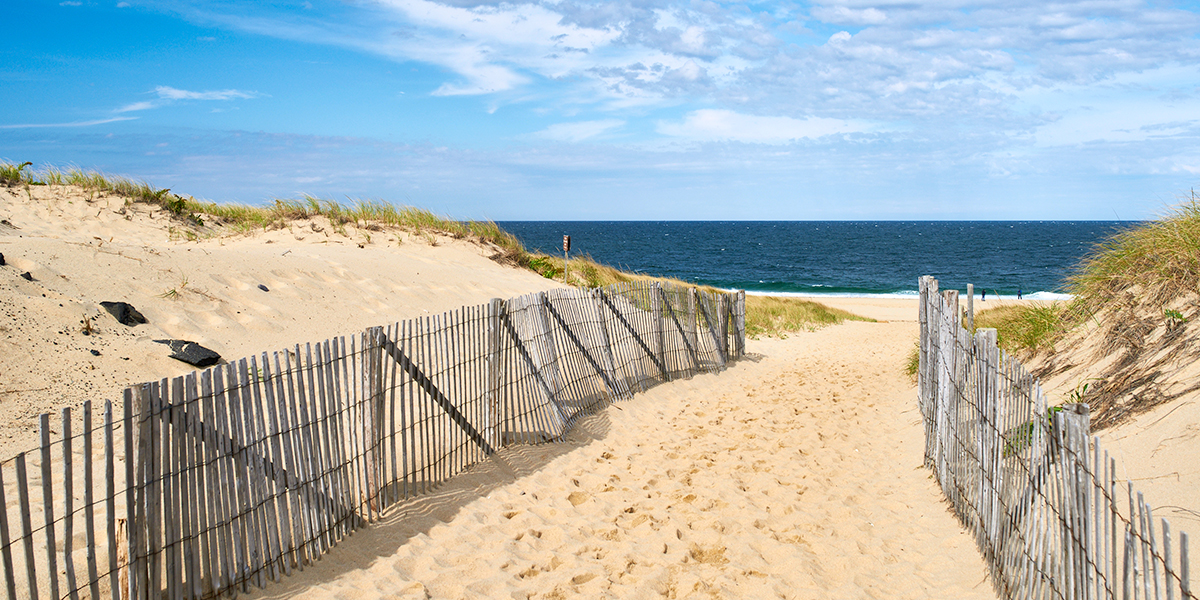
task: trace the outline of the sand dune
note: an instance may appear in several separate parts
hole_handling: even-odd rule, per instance
[[[191,241],[165,212],[143,204],[127,205],[122,197],[92,195],[70,186],[33,186],[27,189],[0,187],[0,219],[10,224],[0,228],[0,251],[7,264],[0,269],[0,453],[5,457],[32,447],[36,414],[80,405],[85,398],[116,400],[127,385],[188,373],[196,368],[168,357],[167,347],[152,340],[167,338],[190,339],[231,359],[342,335],[351,335],[368,327],[559,286],[524,269],[501,266],[488,258],[495,250],[467,242],[394,231],[367,231],[348,226],[340,234],[323,218],[297,222],[286,228]],[[127,328],[99,306],[101,301],[125,301],[135,306],[150,323]],[[94,331],[85,336],[85,319]]]

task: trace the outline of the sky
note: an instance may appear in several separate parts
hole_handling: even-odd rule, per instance
[[[1130,0],[717,2],[656,0],[489,2],[473,0],[360,0],[340,2],[41,1],[29,0],[0,6],[0,160],[120,174],[201,199],[256,204],[305,195],[342,200],[379,200],[424,208],[456,218],[506,220],[1079,220],[1150,219],[1181,201],[1200,180],[1200,2]]]

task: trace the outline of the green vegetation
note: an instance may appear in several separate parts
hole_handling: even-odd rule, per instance
[[[1038,351],[1051,348],[1066,332],[1064,318],[1074,305],[1068,302],[1054,302],[1049,304],[1030,304],[1001,306],[980,312],[975,317],[975,328],[995,328],[997,332],[997,342],[1000,347],[1010,352],[1023,351]]]
[[[915,382],[918,376],[920,356],[920,340],[916,339],[906,358],[903,372]]]
[[[5,162],[0,162],[0,184],[5,185],[18,185],[35,183],[31,173],[25,169],[33,164],[31,162],[27,162],[17,165]]]
[[[1184,202],[1156,220],[1143,223],[1120,232],[1099,244],[1085,257],[1068,278],[1067,289],[1074,297],[1072,301],[1047,304],[1033,303],[1005,306],[987,310],[975,315],[976,327],[992,327],[998,330],[999,345],[1009,351],[1036,352],[1049,349],[1072,329],[1103,311],[1116,315],[1137,306],[1161,313],[1168,330],[1175,330],[1188,321],[1184,314],[1167,306],[1187,293],[1200,293],[1200,199],[1193,190]]]
[[[1081,264],[1069,280],[1069,286],[1083,309],[1090,313],[1100,309],[1120,294],[1129,290],[1137,290],[1139,298],[1148,305],[1162,307],[1185,293],[1200,291],[1200,199],[1193,190],[1186,200],[1159,219],[1145,223],[1118,233],[1098,246]]]
[[[830,308],[815,302],[796,298],[786,298],[767,296],[748,296],[746,298],[746,335],[755,338],[762,336],[781,336],[789,332],[808,330],[827,325],[837,324],[847,320],[858,321],[874,321],[839,309]]]

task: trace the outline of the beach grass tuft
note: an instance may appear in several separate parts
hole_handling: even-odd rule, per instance
[[[843,310],[831,308],[813,301],[797,298],[751,295],[747,295],[745,305],[746,335],[753,338],[764,337],[780,337],[792,332],[807,331],[828,325],[838,324],[848,320],[874,322],[874,319],[865,318]]]
[[[1080,308],[1092,314],[1125,291],[1136,290],[1141,301],[1155,308],[1160,308],[1186,293],[1200,293],[1200,198],[1193,190],[1181,203],[1159,218],[1119,232],[1097,246],[1080,264],[1068,279],[1068,287],[1080,303]]]
[[[997,345],[1010,352],[1036,352],[1050,349],[1067,331],[1065,317],[1076,308],[1072,302],[1054,302],[1047,304],[1029,304],[1000,306],[982,311],[975,315],[975,328],[993,328],[997,330]]]
[[[0,162],[0,184],[7,185],[19,185],[35,183],[32,172],[25,170],[33,164],[30,161],[19,164],[20,165],[6,162]]]
[[[1074,267],[1066,282],[1066,290],[1073,295],[1073,300],[1048,304],[1035,303],[1005,306],[980,312],[976,317],[976,327],[996,327],[1000,346],[1007,350],[1033,353],[1048,350],[1074,328],[1101,313],[1107,313],[1111,319],[1133,306],[1143,307],[1148,312],[1171,316],[1169,304],[1188,294],[1200,294],[1200,197],[1191,191],[1183,202],[1156,219],[1138,224],[1115,234],[1098,244]]]

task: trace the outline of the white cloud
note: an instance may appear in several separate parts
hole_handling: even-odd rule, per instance
[[[37,124],[22,124],[0,125],[0,129],[16,129],[39,128],[60,128],[85,127],[123,121],[136,119],[136,117],[114,117],[110,118],[86,121],[59,123]]]
[[[134,102],[117,109],[113,112],[120,113],[133,112],[153,109],[170,104],[177,101],[193,100],[208,101],[225,101],[237,99],[251,99],[259,96],[258,92],[249,92],[231,89],[199,92],[179,89],[168,86],[158,86],[153,90],[159,99]]]
[[[825,22],[835,24],[870,25],[877,25],[887,21],[887,15],[882,11],[873,7],[862,9],[854,9],[843,6],[824,7],[818,6],[813,9],[812,16]]]
[[[870,127],[865,123],[839,119],[812,117],[801,119],[785,117],[746,115],[727,110],[713,109],[690,111],[681,122],[660,122],[657,127],[658,132],[665,135],[696,141],[732,141],[753,143],[782,144],[805,138],[814,139],[829,135],[869,131]]]
[[[597,137],[625,125],[625,121],[617,119],[598,120],[554,124],[532,135],[536,137],[550,140],[572,142],[578,142]]]
[[[246,92],[232,89],[226,90],[199,92],[178,89],[167,86],[157,86],[154,91],[161,98],[167,100],[216,100],[249,99],[259,96],[256,92]]]

